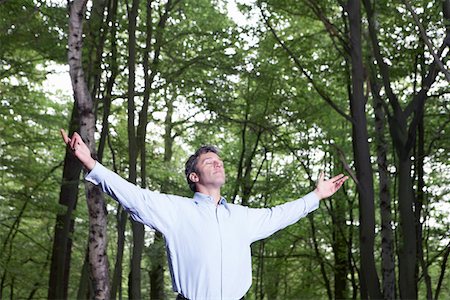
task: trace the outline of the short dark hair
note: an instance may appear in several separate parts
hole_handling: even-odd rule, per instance
[[[197,173],[197,167],[198,158],[199,158],[201,154],[203,154],[211,152],[216,154],[219,155],[219,150],[215,146],[209,145],[204,145],[199,148],[198,148],[194,154],[189,157],[185,164],[185,174],[187,182],[190,188],[193,192],[196,192],[195,183],[190,180],[189,176],[192,172]]]

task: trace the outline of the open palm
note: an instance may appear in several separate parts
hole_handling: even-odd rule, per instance
[[[334,177],[327,180],[324,179],[324,174],[322,171],[319,176],[319,177],[315,191],[319,198],[323,199],[332,196],[342,185],[348,178],[348,176],[344,176],[343,174],[340,174]]]

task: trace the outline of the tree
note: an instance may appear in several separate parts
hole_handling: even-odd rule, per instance
[[[74,92],[74,97],[79,111],[80,119],[80,135],[85,141],[95,159],[96,153],[94,136],[95,128],[95,118],[93,110],[94,105],[86,84],[82,64],[82,27],[86,2],[88,1],[75,1],[70,3],[69,22],[69,45],[68,58],[70,69],[70,75]],[[106,209],[103,196],[99,187],[87,182],[85,185],[89,214],[90,225],[89,236],[89,265],[92,277],[94,288],[94,297],[97,299],[109,299],[110,292],[108,259],[106,249]]]

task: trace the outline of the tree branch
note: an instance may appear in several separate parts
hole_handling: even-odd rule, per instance
[[[328,104],[337,112],[342,116],[349,122],[354,123],[354,121],[351,117],[338,107],[328,95],[319,87],[308,73],[298,58],[284,42],[280,38],[270,23],[261,6],[258,2],[258,7],[260,8],[261,14],[265,23],[273,35],[276,40],[287,53],[301,71],[302,73],[313,86],[316,91],[322,98]]]
[[[425,30],[417,15],[414,11],[411,5],[408,0],[402,0],[406,7],[412,15],[414,21],[418,27],[422,38],[428,49],[433,57],[435,62],[439,68],[444,74],[444,75],[448,82],[450,82],[450,74],[448,70],[447,70],[440,59],[440,57],[436,54],[430,41],[426,34]]]

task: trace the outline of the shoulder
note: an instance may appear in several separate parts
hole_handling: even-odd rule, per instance
[[[228,203],[225,205],[232,211],[238,212],[245,213],[249,210],[249,207],[238,204]]]
[[[165,200],[167,201],[185,203],[192,202],[192,198],[183,196],[166,193],[163,193],[159,191],[153,190],[147,190],[148,194],[152,197],[162,199],[160,200]]]

